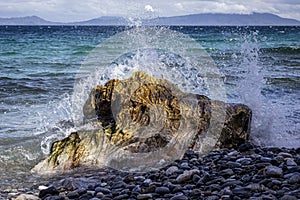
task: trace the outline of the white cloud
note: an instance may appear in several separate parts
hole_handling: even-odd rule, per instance
[[[253,0],[249,1],[233,0],[170,0],[166,1],[158,0],[84,0],[86,1],[78,0],[8,0],[0,0],[0,17],[8,17],[32,15],[37,15],[51,21],[74,21],[90,19],[106,15],[111,15],[133,17],[137,17],[150,16],[146,13],[152,12],[152,17],[165,16],[170,16],[190,14],[201,13],[239,13],[243,14],[255,12],[267,12],[276,14],[285,17],[300,19],[300,0]]]
[[[183,3],[177,3],[173,4],[176,5],[174,6],[180,10],[184,10],[184,8],[182,4]]]
[[[146,11],[150,12],[154,12],[154,10],[152,6],[150,5],[146,5],[145,8]]]

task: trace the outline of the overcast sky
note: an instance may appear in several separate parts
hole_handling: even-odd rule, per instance
[[[142,17],[146,18],[153,17],[171,16],[191,14],[202,13],[231,13],[248,14],[254,12],[266,12],[275,14],[284,17],[300,20],[300,0],[186,0],[182,1],[178,0],[0,0],[0,17],[13,17],[37,15],[47,20],[61,22],[68,22],[85,20],[102,16],[114,16],[137,17]]]

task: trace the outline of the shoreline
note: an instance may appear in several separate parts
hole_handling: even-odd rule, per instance
[[[237,150],[231,150],[225,149],[210,151],[207,156],[201,157],[195,152],[188,150],[182,160],[177,160],[167,166],[158,170],[143,173],[121,172],[113,169],[105,168],[97,170],[79,169],[55,177],[41,178],[42,181],[34,183],[28,188],[22,188],[0,191],[0,199],[45,199],[49,200],[60,199],[159,199],[260,199],[300,199],[300,148],[294,149],[271,147],[259,147],[249,143],[241,145]]]

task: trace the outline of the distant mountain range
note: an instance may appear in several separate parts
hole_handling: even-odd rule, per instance
[[[180,16],[168,17],[162,17],[151,19],[141,21],[143,25],[165,25],[202,26],[243,26],[256,25],[260,26],[269,25],[293,25],[300,26],[300,21],[293,19],[283,18],[273,14],[267,13],[254,13],[252,14],[196,14]],[[35,16],[26,16],[28,17],[4,18],[0,18],[0,25],[83,25],[129,25],[129,22],[126,18],[113,16],[105,16],[85,21],[74,22],[70,23],[54,22],[48,21],[39,17]]]
[[[0,18],[0,25],[54,25],[63,24],[61,23],[51,22],[43,19],[39,17],[35,16],[27,16],[25,17],[4,18]]]

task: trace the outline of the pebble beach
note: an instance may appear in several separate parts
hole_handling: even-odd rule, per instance
[[[98,169],[99,170],[82,169],[55,176],[50,177],[32,185],[28,185],[28,188],[19,188],[0,191],[0,199],[32,200],[39,199],[47,200],[90,199],[96,200],[101,199],[109,200],[134,199],[168,199],[175,200],[204,199],[215,200],[219,199],[228,200],[252,199],[271,200],[275,199],[286,200],[295,200],[300,199],[300,148],[259,147],[249,143],[241,145],[237,150],[222,149],[209,152],[207,156],[201,157],[195,152],[187,150],[182,160],[177,160],[165,167],[158,170],[144,173],[123,172],[108,168]]]

